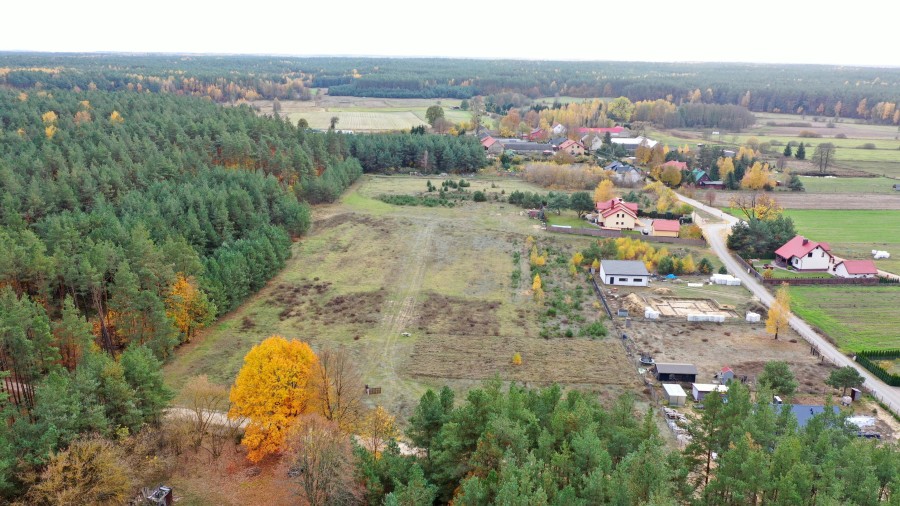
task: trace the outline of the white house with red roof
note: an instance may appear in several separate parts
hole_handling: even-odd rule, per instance
[[[641,225],[638,219],[638,207],[637,203],[626,202],[619,198],[615,198],[607,201],[597,203],[597,224],[603,228],[617,230],[632,230]]]
[[[671,160],[660,165],[663,170],[669,167],[673,167],[679,170],[683,171],[688,169],[688,163],[675,160]]]
[[[830,246],[826,243],[813,241],[798,235],[775,251],[775,263],[787,267],[791,267],[800,271],[830,271],[834,262],[834,258],[830,252]]]
[[[878,270],[873,260],[842,260],[833,266],[832,271],[834,275],[844,278],[869,278],[878,276]]]
[[[583,155],[585,151],[584,146],[580,143],[570,139],[568,139],[558,145],[557,150],[559,152],[565,152],[573,156],[579,156]]]

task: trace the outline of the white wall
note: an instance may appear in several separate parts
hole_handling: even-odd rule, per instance
[[[845,265],[841,262],[834,270],[834,274],[839,277],[844,278],[856,278],[875,277],[874,275],[868,274],[851,274],[847,272]]]
[[[817,247],[811,251],[812,256],[811,258],[808,254],[802,257],[795,257],[791,259],[791,265],[798,270],[829,270],[831,267],[831,255],[823,250],[821,247]]]
[[[615,285],[628,286],[648,286],[649,280],[649,276],[619,275],[612,276],[605,273],[603,264],[601,263],[600,271],[601,281],[605,284],[615,286]],[[611,281],[609,278],[615,278]]]

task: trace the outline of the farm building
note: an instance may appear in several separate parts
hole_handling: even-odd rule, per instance
[[[642,261],[632,260],[602,260],[600,267],[600,277],[602,282],[609,285],[640,286],[648,286],[650,275]]]
[[[702,181],[698,183],[698,186],[702,188],[717,189],[724,189],[725,187],[724,181],[717,180],[715,181]]]
[[[799,428],[803,429],[814,416],[819,415],[825,412],[825,407],[821,405],[803,405],[773,404],[773,408],[777,416],[785,406],[789,406],[794,416],[797,420]],[[837,406],[832,406],[833,412],[837,415],[840,411]]]
[[[481,140],[481,143],[487,154],[499,155],[503,153],[504,148],[500,141],[490,136],[488,136]]]
[[[705,182],[709,182],[711,179],[706,171],[699,169],[695,169],[690,172],[691,177],[695,185],[701,185]]]
[[[644,145],[649,148],[653,148],[658,142],[641,136],[633,138],[612,138],[611,141],[613,144],[622,145],[629,154],[633,155],[639,146]]]
[[[671,406],[683,406],[686,401],[686,393],[680,385],[676,384],[663,384],[664,394],[666,402]]]
[[[695,383],[698,372],[697,369],[693,364],[671,363],[655,363],[655,376],[658,381],[663,382],[674,382]]]
[[[654,219],[651,225],[651,235],[659,237],[678,237],[680,232],[680,222],[676,220]]]
[[[628,132],[623,126],[617,126],[613,127],[593,128],[583,127],[579,128],[575,131],[580,134],[597,134],[602,137],[607,133],[609,133],[611,137],[621,137]]]
[[[821,243],[810,240],[802,236],[798,235],[792,239],[775,251],[775,263],[783,267],[792,267],[797,270],[808,271],[828,271],[831,267],[834,261],[833,257],[830,252],[830,246],[826,243]]]
[[[572,140],[567,140],[556,147],[556,151],[568,153],[573,156],[579,156],[584,155],[585,151],[584,146],[580,143],[576,141]]]
[[[518,139],[498,139],[505,151],[507,150],[518,154],[527,155],[552,155],[553,152],[549,144],[529,142],[522,141]]]
[[[705,397],[710,393],[716,391],[722,394],[727,393],[728,387],[723,385],[709,384],[700,384],[694,383],[692,386],[692,397],[697,402],[702,402]]]
[[[873,260],[843,260],[834,265],[833,270],[833,274],[839,277],[846,278],[863,278],[876,277],[878,274],[878,270]]]

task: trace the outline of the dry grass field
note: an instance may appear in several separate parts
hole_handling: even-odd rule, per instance
[[[494,377],[536,385],[557,382],[567,386],[588,389],[609,396],[636,389],[637,377],[620,344],[614,339],[565,338],[541,339],[537,307],[528,294],[511,286],[512,252],[523,244],[527,236],[541,234],[536,222],[523,217],[520,209],[506,204],[466,202],[453,208],[398,207],[372,198],[383,193],[410,193],[424,190],[427,178],[366,176],[339,203],[316,208],[313,231],[294,246],[294,255],[285,268],[260,293],[178,352],[176,358],[165,367],[169,384],[178,389],[191,375],[206,374],[213,380],[226,385],[232,382],[248,349],[272,333],[308,341],[317,349],[343,345],[351,351],[368,385],[383,388],[383,394],[366,400],[384,405],[401,418],[409,414],[426,387],[448,384],[462,390]],[[470,190],[483,189],[489,193],[535,188],[519,180],[474,180]],[[558,245],[581,249],[591,239],[556,235],[547,239]],[[523,365],[511,366],[513,354],[521,353]]]

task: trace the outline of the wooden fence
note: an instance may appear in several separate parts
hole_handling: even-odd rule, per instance
[[[703,239],[691,239],[670,237],[648,236],[637,234],[626,234],[620,231],[614,230],[605,230],[597,228],[573,228],[551,225],[546,228],[549,232],[610,238],[629,237],[649,242],[655,242],[687,245],[694,246],[706,246],[706,241]]]

